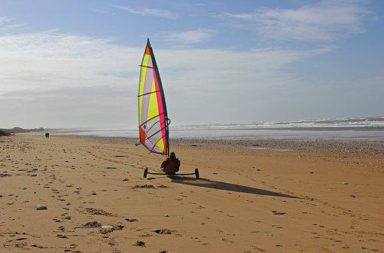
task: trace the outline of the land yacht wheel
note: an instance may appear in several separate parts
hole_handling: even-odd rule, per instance
[[[195,173],[196,179],[200,179],[198,178],[200,177],[198,168],[195,168]]]

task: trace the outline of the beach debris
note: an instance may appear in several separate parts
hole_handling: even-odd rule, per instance
[[[71,245],[70,243],[70,248],[73,249],[77,248],[78,246],[78,244],[72,243]],[[73,251],[76,252],[81,252],[79,251]]]
[[[22,241],[19,241],[15,242],[15,247],[18,248],[23,248],[27,246],[27,242]]]
[[[344,185],[348,185],[350,183],[346,182],[341,183]]]
[[[105,167],[105,169],[111,170],[112,169],[118,169],[116,167],[108,166],[109,167]]]
[[[94,215],[112,216],[113,216],[112,213],[105,211],[101,209],[91,208],[86,208],[86,211],[91,214]]]
[[[162,215],[165,217],[169,217],[169,215],[167,214]]]
[[[99,230],[100,233],[102,234],[106,234],[114,231],[114,227],[110,225],[103,225]]]
[[[287,213],[285,212],[275,211],[275,210],[271,212],[275,215],[284,215]]]
[[[175,231],[167,229],[166,229],[157,229],[152,232],[154,232],[158,234],[171,234]]]
[[[96,221],[90,221],[92,222],[88,222],[82,225],[75,227],[75,229],[82,228],[86,229],[89,228],[89,229],[94,228],[100,228],[102,226],[101,223],[100,223]]]
[[[134,246],[145,247],[145,242],[143,241],[137,240],[139,241],[137,241],[132,245]]]
[[[154,235],[147,233],[145,233],[138,236],[142,237],[151,237]]]
[[[129,181],[129,179],[128,178],[124,178],[123,181]]]
[[[113,229],[116,230],[122,230],[124,227],[124,225],[118,224],[117,225],[113,225]]]
[[[126,218],[125,220],[128,222],[138,222],[138,219],[134,218]]]
[[[48,209],[46,205],[42,204],[37,204],[36,206],[36,210],[47,210]]]
[[[352,194],[351,193],[350,197],[355,198],[356,198],[356,195]]]
[[[168,253],[168,251],[166,250],[160,250],[159,253]]]

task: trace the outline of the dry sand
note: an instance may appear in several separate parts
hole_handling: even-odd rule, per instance
[[[182,172],[189,172],[199,167],[202,179],[184,178],[174,179],[162,176],[143,178],[143,168],[148,167],[156,171],[163,157],[149,154],[143,146],[135,146],[134,140],[106,138],[54,137],[46,139],[41,136],[20,135],[0,138],[0,252],[137,252],[384,252],[384,156],[382,150],[359,152],[326,151],[313,149],[290,151],[278,151],[257,149],[235,144],[226,145],[178,141],[172,148],[182,161]],[[94,228],[99,225],[111,225],[102,229]]]

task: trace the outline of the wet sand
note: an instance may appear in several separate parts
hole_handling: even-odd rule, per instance
[[[318,147],[316,143],[243,143],[196,141],[176,141],[172,147],[181,160],[183,172],[190,172],[199,167],[201,179],[196,181],[193,177],[170,178],[163,176],[152,176],[143,179],[143,168],[147,167],[156,172],[163,157],[154,154],[150,155],[144,147],[135,145],[135,140],[112,138],[64,137],[52,136],[49,140],[41,136],[19,135],[0,138],[0,252],[144,252],[384,252],[384,155],[381,143],[320,143]]]

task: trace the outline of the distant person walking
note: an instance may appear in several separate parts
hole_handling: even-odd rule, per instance
[[[50,134],[48,132],[46,134],[45,132],[45,136],[48,140],[50,136]]]

